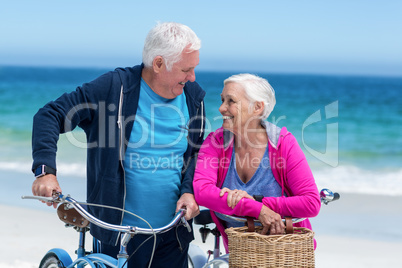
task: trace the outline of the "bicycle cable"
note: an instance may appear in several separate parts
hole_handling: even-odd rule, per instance
[[[130,255],[127,259],[122,266],[123,267],[124,267],[135,253],[150,239],[154,236],[151,236],[149,237],[142,242],[134,251],[134,252],[130,254]],[[150,260],[148,267],[150,268],[153,260],[155,249],[154,247],[153,249]],[[156,241],[156,238],[153,240]]]
[[[154,242],[152,251],[149,265],[148,267],[150,268],[151,266],[154,255],[154,253],[156,249],[156,233],[154,232],[152,227],[149,222],[134,213],[121,208],[116,207],[112,206],[83,202],[75,201],[77,204],[91,206],[106,208],[118,210],[124,212],[122,213],[127,213],[138,218],[139,219],[143,221],[148,225],[152,232],[152,236],[151,236],[141,243],[137,248],[127,259],[123,265],[123,267],[127,264],[129,259],[134,255],[143,244],[153,237],[154,238]],[[60,202],[73,203],[64,199],[65,200]]]

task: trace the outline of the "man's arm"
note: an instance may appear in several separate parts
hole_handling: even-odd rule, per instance
[[[202,127],[196,140],[191,141],[192,151],[190,158],[186,160],[188,162],[187,165],[185,172],[184,171],[181,187],[181,196],[185,193],[189,193],[193,194],[193,179],[196,165],[198,152],[201,147],[204,140],[205,126],[205,108],[203,104],[202,107],[203,109],[199,112],[201,112],[202,116],[198,115],[195,115],[199,117],[197,118],[203,118],[200,120],[204,120],[200,123],[200,129],[202,125]],[[195,130],[191,130],[189,131],[193,131]]]
[[[69,94],[65,94],[55,101],[50,102],[40,109],[33,119],[32,146],[32,155],[33,159],[32,170],[36,171],[38,167],[44,165],[56,171],[56,160],[57,144],[60,134],[74,129],[78,124],[84,115],[85,117],[83,109],[77,112],[76,112],[80,102],[84,102],[81,96],[83,93],[78,90]],[[51,197],[54,192],[61,192],[61,189],[57,180],[56,174],[46,174],[37,178],[36,178],[32,185],[32,194],[39,196]]]
[[[52,169],[56,170],[56,160],[57,144],[60,134],[71,131],[82,122],[90,125],[100,101],[105,99],[110,88],[111,80],[109,75],[103,75],[95,80],[78,88],[73,92],[64,94],[54,101],[49,102],[36,113],[33,119],[32,146],[32,155],[33,159],[32,170],[34,171],[43,164]],[[36,179],[32,185],[32,191],[34,195],[51,197],[54,191],[62,192],[55,174],[47,174]]]
[[[198,151],[202,144],[204,139],[205,127],[205,109],[203,104],[202,114],[202,118],[203,122],[201,123],[202,127],[202,135],[199,135],[196,143],[191,146],[193,146],[192,151],[187,168],[183,177],[181,189],[181,196],[178,202],[177,201],[177,206],[176,211],[181,208],[186,208],[187,212],[186,215],[186,219],[188,220],[196,216],[200,213],[198,204],[196,203],[193,192],[193,181],[194,175],[197,159]]]

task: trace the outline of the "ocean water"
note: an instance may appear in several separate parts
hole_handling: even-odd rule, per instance
[[[268,120],[280,126],[285,126],[295,135],[309,162],[314,174],[319,188],[328,187],[335,191],[344,192],[393,195],[402,195],[402,101],[400,95],[402,91],[402,77],[381,77],[313,75],[266,73],[255,73],[267,79],[276,91],[277,105]],[[109,70],[103,69],[24,67],[13,67],[1,66],[0,71],[0,171],[8,171],[14,174],[29,174],[31,167],[31,142],[32,118],[40,107],[64,93],[72,91],[81,84],[92,80]],[[205,99],[207,118],[207,132],[213,131],[222,125],[218,109],[221,102],[220,97],[224,79],[235,73],[197,71],[197,81],[207,93]],[[73,178],[84,182],[86,150],[63,134],[60,138],[57,161],[60,178]],[[85,136],[81,130],[74,130],[73,138],[81,144],[85,143]],[[3,184],[19,185],[18,179],[8,180],[1,178]],[[74,181],[66,179],[65,184]]]

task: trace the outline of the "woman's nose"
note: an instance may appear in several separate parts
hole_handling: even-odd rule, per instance
[[[226,110],[226,105],[223,103],[222,103],[219,108],[219,111],[222,115]]]

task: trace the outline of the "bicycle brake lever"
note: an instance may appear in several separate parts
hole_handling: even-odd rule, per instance
[[[191,228],[189,224],[185,218],[184,215],[185,217],[186,212],[187,212],[185,208],[183,208],[179,210],[179,214],[181,212],[185,212],[182,215],[181,219],[181,223],[187,228],[188,232],[191,232]]]
[[[191,230],[191,227],[187,221],[183,216],[181,219],[181,220],[185,227],[187,228],[188,232],[191,232],[192,228]]]
[[[50,203],[54,201],[53,197],[49,197],[35,196],[21,196],[22,199],[33,199],[41,201],[48,202]]]
[[[59,203],[63,201],[63,194],[62,196],[61,192],[53,192],[52,195],[52,197],[36,196],[21,196],[22,199],[32,199],[46,202],[47,203]]]

